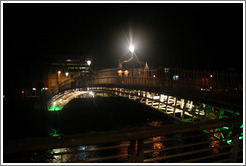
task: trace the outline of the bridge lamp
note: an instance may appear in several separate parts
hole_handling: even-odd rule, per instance
[[[125,76],[127,77],[129,73],[129,71],[127,70],[125,70],[124,73]]]
[[[129,47],[130,52],[133,53],[135,49],[134,45],[131,44]]]
[[[88,66],[92,65],[91,64],[91,60],[88,60],[86,61]]]
[[[122,70],[118,70],[118,74],[121,78],[123,71]]]

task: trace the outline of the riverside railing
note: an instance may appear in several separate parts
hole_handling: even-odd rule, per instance
[[[196,122],[192,124],[186,123],[161,126],[157,126],[134,128],[130,128],[113,131],[88,133],[55,137],[36,138],[21,140],[4,141],[3,153],[3,163],[18,163],[39,162],[37,163],[52,162],[58,163],[63,162],[95,162],[100,163],[107,162],[112,162],[116,163],[121,162],[149,162],[172,163],[211,163],[215,162],[222,163],[243,163],[243,149],[242,120],[235,118],[230,119],[212,120],[204,122]]]

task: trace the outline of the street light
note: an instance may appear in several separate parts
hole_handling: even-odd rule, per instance
[[[133,53],[135,48],[134,45],[131,44],[129,47],[130,52]]]
[[[61,71],[58,71],[57,83],[59,86],[59,83]]]
[[[90,66],[91,64],[91,60],[87,60],[87,65]]]
[[[67,72],[65,73],[66,77],[68,77],[69,73]]]
[[[119,63],[119,68],[122,68],[122,64],[128,62],[133,58],[133,54],[135,49],[135,46],[131,44],[129,47],[130,53],[131,51],[131,55],[130,59],[124,61]]]

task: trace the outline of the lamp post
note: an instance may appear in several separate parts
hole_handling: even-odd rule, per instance
[[[68,80],[68,77],[69,73],[67,72],[66,71],[65,75]]]
[[[57,84],[58,86],[59,84],[59,83],[61,71],[58,71]]]
[[[128,62],[132,60],[134,51],[135,50],[135,46],[131,44],[129,47],[130,53],[131,51],[131,55],[130,59],[123,61],[119,63],[119,68],[122,68],[122,64]]]

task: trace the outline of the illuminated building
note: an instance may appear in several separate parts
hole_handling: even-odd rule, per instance
[[[56,87],[59,85],[60,86],[62,86],[65,82],[70,81],[71,81],[71,78],[73,78],[77,76],[87,76],[90,72],[90,67],[91,63],[89,64],[88,65],[88,60],[79,59],[65,58],[64,59],[60,58],[60,59],[53,60],[48,66],[46,70],[45,71],[46,81],[45,85],[47,86],[49,91],[51,91]]]

